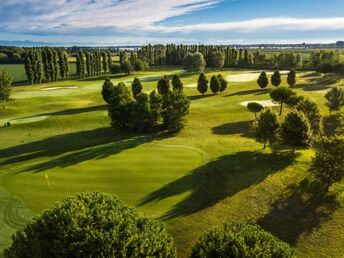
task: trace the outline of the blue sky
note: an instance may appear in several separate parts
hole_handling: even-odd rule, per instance
[[[209,44],[248,43],[272,43],[333,42],[344,39],[344,0],[209,0],[0,0],[0,40],[14,41],[23,40],[56,43],[102,45],[131,45],[153,43],[204,43]]]

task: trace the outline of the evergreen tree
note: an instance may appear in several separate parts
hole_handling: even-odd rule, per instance
[[[257,117],[257,113],[261,112],[264,108],[261,104],[255,102],[251,102],[247,104],[247,108],[250,112],[254,113],[256,120],[258,119]]]
[[[34,75],[33,58],[32,51],[30,51],[25,58],[25,70],[27,79],[32,85],[34,82]]]
[[[219,73],[218,78],[220,82],[220,92],[221,92],[225,91],[228,85],[228,81],[221,75],[223,74],[220,74]]]
[[[280,104],[280,110],[279,115],[282,115],[282,112],[283,106],[291,97],[295,95],[295,92],[294,92],[290,89],[286,87],[280,87],[275,89],[274,89],[270,92],[270,96],[273,102]]]
[[[288,72],[287,82],[290,87],[294,87],[296,83],[296,72],[293,68],[292,70],[290,70],[289,74]]]
[[[263,111],[262,112],[259,117],[254,124],[253,127],[256,134],[256,139],[261,142],[262,142],[264,146],[262,147],[265,149],[267,143],[272,144],[276,141],[277,137],[277,131],[279,127],[278,117],[277,116],[275,112],[274,113],[271,109],[267,109]],[[255,111],[259,110],[258,108],[254,110],[252,111]]]
[[[275,71],[271,78],[271,84],[276,87],[280,86],[281,82],[281,75],[279,71]]]
[[[4,103],[8,101],[10,98],[12,87],[12,78],[8,72],[6,71],[0,71],[0,101],[2,104],[3,109],[5,108],[5,104]]]
[[[344,90],[338,87],[333,87],[326,93],[325,97],[327,101],[325,104],[329,109],[331,114],[332,111],[339,111],[344,105]]]
[[[108,78],[106,78],[102,88],[102,93],[101,91],[104,101],[107,101],[105,102],[110,103],[110,100],[112,95],[114,91],[114,86],[110,79]]]
[[[158,91],[155,90],[150,93],[150,106],[153,118],[154,124],[157,124],[160,118],[161,118],[162,110],[162,106],[163,100],[161,95],[156,92]]]
[[[213,94],[217,94],[220,90],[221,86],[221,83],[218,77],[214,75],[214,76],[211,77],[210,84],[210,88],[213,93]]]
[[[159,80],[158,83],[158,93],[162,95],[163,95],[167,94],[170,90],[170,82],[167,76],[165,76]]]
[[[208,89],[208,84],[209,82],[206,77],[204,73],[202,73],[199,75],[197,88],[198,90],[202,95],[206,93]]]
[[[316,104],[316,103],[308,99],[303,99],[297,104],[296,109],[304,114],[308,120],[310,124],[312,132],[312,136],[316,137],[321,135],[322,132],[321,127],[321,117],[319,109]]]
[[[263,71],[263,73],[262,71],[257,81],[258,84],[261,89],[263,89],[267,87],[269,82],[268,79],[266,72]]]
[[[91,58],[91,54],[90,52],[86,52],[85,54],[86,60],[86,66],[87,76],[91,76],[92,74],[92,69]]]
[[[128,61],[123,61],[125,62],[121,63],[121,71],[125,73],[127,73],[128,77],[130,75],[133,69],[132,64]]]
[[[135,77],[132,83],[132,92],[135,98],[136,98],[137,95],[141,93],[143,88],[141,82],[139,78]]]
[[[182,91],[183,89],[183,83],[182,83],[179,75],[175,74],[172,79],[172,86],[174,91]]]
[[[110,69],[110,68],[112,65],[112,61],[111,52],[107,52],[107,65],[109,69]]]
[[[220,51],[215,51],[217,52],[213,52],[211,56],[211,60],[210,63],[211,67],[218,69],[222,69],[224,65],[224,57],[222,52]]]
[[[58,66],[57,51],[54,49],[52,49],[51,52],[51,70],[52,74],[51,76],[53,81],[57,81],[58,77]]]
[[[296,111],[292,111],[288,113],[284,121],[281,126],[280,135],[281,135],[282,143],[287,146],[292,146],[292,153],[294,153],[295,147],[299,146],[303,147],[304,146],[310,146],[312,136],[311,127],[308,120],[305,115],[300,112]]]
[[[145,93],[140,93],[135,96],[136,102],[136,103],[130,114],[130,118],[128,124],[128,130],[140,133],[149,131],[153,128],[154,124],[154,119],[150,106],[150,101],[149,96]]]

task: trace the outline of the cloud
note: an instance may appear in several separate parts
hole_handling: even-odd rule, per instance
[[[0,23],[4,26],[13,30],[25,27],[26,30],[45,30],[50,29],[63,31],[70,30],[92,28],[104,28],[109,27],[131,29],[137,29],[142,28],[164,20],[168,18],[185,14],[213,6],[221,0],[128,0],[125,1],[121,0],[0,0]]]
[[[171,33],[178,32],[187,33],[197,31],[231,31],[236,32],[249,33],[255,31],[271,29],[282,30],[307,31],[315,31],[338,30],[344,30],[344,17],[324,18],[298,18],[278,17],[276,18],[264,18],[247,20],[241,21],[217,23],[204,23],[191,25],[179,26],[146,26],[147,30],[157,31],[165,33]]]

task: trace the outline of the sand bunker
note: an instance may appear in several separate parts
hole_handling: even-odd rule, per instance
[[[253,81],[258,79],[260,74],[259,72],[254,72],[252,73],[247,73],[237,74],[229,75],[225,78],[230,82],[248,82]],[[280,71],[281,75],[285,75],[289,73],[289,71]],[[272,72],[267,72],[267,75],[271,75],[274,73]]]
[[[62,89],[77,89],[80,87],[76,86],[63,86],[59,87],[52,87],[40,89],[43,91],[59,90]]]
[[[23,124],[36,122],[44,120],[48,118],[48,116],[35,116],[35,117],[19,118],[8,121],[12,124],[11,125],[19,124]]]
[[[197,87],[197,83],[191,83],[193,84],[188,84],[183,87],[190,88],[196,88]]]
[[[247,107],[248,103],[253,102],[257,103],[263,106],[264,107],[280,106],[279,105],[279,104],[274,103],[270,100],[253,100],[251,101],[245,101],[240,103],[240,105]]]

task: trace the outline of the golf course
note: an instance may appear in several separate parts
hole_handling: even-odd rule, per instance
[[[270,85],[262,90],[256,83],[261,70],[226,69],[205,71],[207,77],[221,73],[230,83],[225,91],[215,95],[209,92],[201,96],[197,89],[198,73],[190,73],[177,66],[162,66],[127,76],[122,74],[108,76],[115,85],[123,81],[129,88],[135,76],[141,80],[144,92],[149,93],[157,88],[160,77],[179,74],[190,103],[190,110],[184,129],[176,135],[159,132],[138,134],[117,130],[111,126],[107,104],[100,93],[106,75],[13,87],[11,99],[0,112],[0,253],[11,244],[11,235],[31,221],[32,217],[53,206],[57,201],[80,192],[95,191],[109,193],[119,198],[125,203],[137,208],[141,214],[164,221],[177,247],[178,257],[188,257],[194,244],[203,232],[231,221],[255,223],[295,248],[297,257],[343,257],[344,233],[344,182],[333,184],[328,193],[321,198],[313,196],[312,192],[302,185],[309,176],[308,171],[315,152],[314,148],[297,148],[293,156],[289,148],[277,145],[263,149],[261,143],[256,141],[250,129],[255,116],[245,108],[248,102],[257,102],[278,112],[279,107],[271,102],[269,94],[274,87]],[[331,114],[325,104],[325,94],[332,86],[344,87],[344,80],[338,81],[330,75],[326,77],[313,71],[297,72],[297,82],[293,89],[297,94],[308,98],[317,104],[323,119],[325,133],[332,133],[337,117],[336,111]],[[287,86],[286,72],[282,71],[282,86]],[[282,121],[287,111],[278,119]],[[11,126],[3,127],[9,121]],[[272,71],[266,71],[269,77]]]

